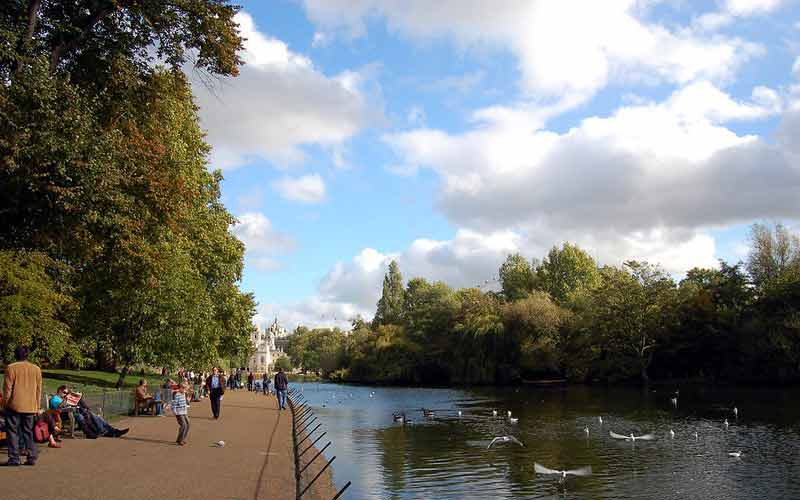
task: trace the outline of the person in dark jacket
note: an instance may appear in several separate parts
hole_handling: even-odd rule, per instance
[[[206,387],[210,396],[212,413],[215,419],[218,419],[220,415],[221,400],[225,390],[225,378],[219,371],[219,367],[214,367],[211,375],[205,380]]]
[[[288,385],[288,380],[286,375],[283,371],[282,367],[278,367],[278,371],[275,376],[274,379],[275,388],[280,410],[285,410],[286,400],[286,396]]]

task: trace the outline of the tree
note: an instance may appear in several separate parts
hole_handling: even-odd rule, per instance
[[[606,370],[613,372],[618,371],[622,377],[628,377],[638,373],[644,383],[649,383],[648,370],[656,350],[666,339],[668,333],[674,329],[675,317],[675,283],[662,269],[644,262],[626,261],[623,269],[608,267],[601,268],[601,285],[590,292],[592,297],[592,309],[588,321],[595,329],[605,351]]]
[[[751,247],[747,263],[747,269],[756,288],[761,291],[789,273],[795,277],[800,276],[800,236],[791,233],[783,224],[777,223],[771,227],[763,224],[753,224],[750,229],[750,243]]]
[[[382,295],[377,304],[377,309],[374,319],[375,325],[394,324],[401,324],[404,305],[404,288],[403,279],[396,261],[392,260],[383,281]]]
[[[25,345],[32,348],[31,358],[41,362],[59,362],[67,353],[76,361],[80,361],[81,357],[78,349],[70,334],[69,326],[65,321],[74,305],[72,298],[61,290],[52,275],[57,271],[57,263],[41,252],[7,251],[0,251],[0,362],[12,362],[14,346]]]
[[[524,298],[533,290],[534,286],[535,276],[531,264],[519,253],[509,255],[499,269],[499,276],[503,295],[506,300],[510,302]]]
[[[514,362],[519,365],[520,369],[528,372],[551,373],[559,371],[559,346],[561,329],[568,322],[570,315],[568,311],[559,307],[545,292],[537,291],[526,298],[504,306],[503,311],[503,322],[508,339],[508,348],[516,347],[518,353]]]
[[[565,242],[560,249],[553,247],[537,269],[536,273],[540,287],[549,294],[557,303],[562,304],[568,303],[574,300],[579,296],[596,287],[599,282],[599,274],[596,263],[592,257],[578,246]]]

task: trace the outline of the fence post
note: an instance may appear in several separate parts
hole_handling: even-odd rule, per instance
[[[100,411],[101,416],[105,419],[106,417],[105,409],[106,407],[106,388],[103,388],[102,393],[102,401]]]

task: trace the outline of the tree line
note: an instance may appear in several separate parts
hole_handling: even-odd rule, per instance
[[[0,2],[0,351],[0,362],[9,360],[15,344],[31,345],[33,360],[52,365],[122,367],[121,380],[132,364],[203,366],[220,358],[248,354],[256,301],[237,287],[243,271],[243,244],[228,232],[235,219],[220,202],[221,172],[208,170],[209,146],[205,143],[186,70],[191,70],[209,80],[237,76],[242,42],[234,17],[238,9],[224,0],[141,1],[135,0],[11,0]]]
[[[782,225],[755,224],[749,229],[750,252],[746,262],[730,264],[720,260],[718,268],[693,268],[678,281],[656,264],[630,260],[619,266],[599,265],[585,250],[568,243],[553,248],[542,260],[530,260],[519,254],[509,255],[499,270],[500,291],[483,291],[479,288],[454,289],[443,283],[414,278],[405,284],[396,261],[389,265],[373,321],[353,320],[353,330],[297,328],[287,351],[296,365],[335,380],[389,383],[437,384],[502,384],[534,379],[564,378],[571,381],[615,383],[672,379],[700,379],[710,381],[790,381],[800,377],[800,238]]]

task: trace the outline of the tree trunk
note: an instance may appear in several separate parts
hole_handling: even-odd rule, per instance
[[[125,378],[127,375],[130,369],[130,362],[126,362],[126,363],[120,372],[120,374],[117,382],[115,388],[120,389],[123,387]]]

